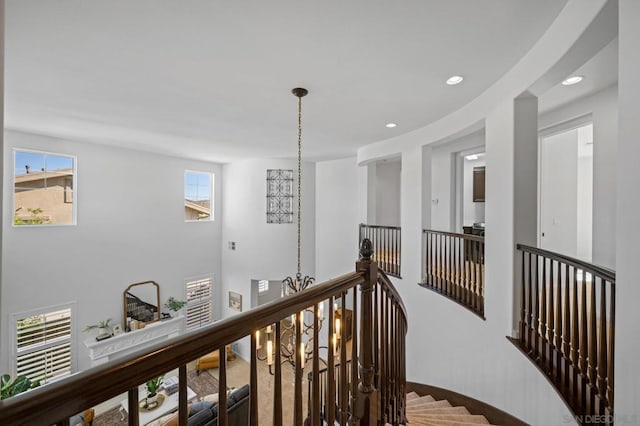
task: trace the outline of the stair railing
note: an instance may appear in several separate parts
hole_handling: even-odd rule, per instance
[[[484,237],[467,234],[462,234],[431,230],[423,230],[424,269],[422,286],[445,296],[470,310],[484,319]]]
[[[373,337],[373,363],[374,367],[372,387],[377,390],[378,406],[371,405],[367,410],[376,410],[381,424],[406,424],[406,349],[405,338],[407,331],[406,310],[397,291],[383,271],[378,271],[377,283],[373,288],[373,307],[371,320],[363,324],[368,324]],[[329,424],[334,424],[333,420],[339,416],[340,396],[346,394],[340,388],[338,378],[342,375],[357,377],[350,358],[344,362],[332,365],[330,361],[327,368],[322,369],[317,377],[309,373],[309,408],[312,404],[311,391],[312,387],[316,382],[322,391],[319,403],[320,417]],[[364,371],[361,363],[360,368],[361,377],[372,373]],[[377,423],[361,423],[364,424],[379,424]],[[352,380],[352,385],[356,382]]]
[[[328,380],[326,400],[337,400],[336,406],[330,405],[326,416],[330,423],[372,425],[387,421],[396,425],[405,421],[405,337],[407,328],[406,311],[398,294],[384,274],[371,259],[372,251],[370,240],[364,240],[361,247],[361,258],[356,263],[356,271],[278,300],[133,353],[5,400],[0,401],[0,424],[45,424],[68,425],[70,416],[122,394],[128,393],[128,425],[139,425],[139,385],[172,369],[179,369],[178,399],[179,425],[188,425],[187,376],[187,363],[214,350],[219,350],[219,389],[227,389],[226,359],[225,346],[249,335],[251,344],[250,365],[250,390],[249,425],[258,425],[258,399],[269,398],[273,404],[273,424],[279,426],[283,424],[282,369],[280,350],[275,351],[273,395],[258,394],[258,365],[256,332],[270,326],[274,329],[275,349],[280,347],[281,321],[295,315],[300,322],[304,310],[313,309],[316,318],[313,332],[314,354],[319,354],[318,304],[340,302],[341,317],[345,318],[347,301],[352,304],[351,339],[347,339],[346,327],[340,327],[339,358],[345,360],[348,352],[355,367],[348,371],[345,363],[340,363],[338,376]],[[320,403],[319,356],[314,356],[312,362],[311,410],[308,424],[319,426],[322,421]],[[303,426],[302,359],[296,356],[293,407],[294,426]],[[333,309],[328,309],[328,337],[334,333]],[[327,364],[331,371],[337,363],[333,351],[328,351]],[[219,410],[219,425],[226,426],[228,422],[226,410]],[[227,406],[227,392],[219,392],[219,407]]]
[[[375,250],[372,260],[378,263],[378,265],[386,274],[394,277],[401,278],[401,227],[359,224],[359,244],[366,238],[370,240]]]
[[[581,424],[594,423],[592,419],[597,419],[599,424],[613,424],[614,390],[615,301],[615,271],[546,250],[519,244],[517,248],[521,253],[522,266],[519,335],[517,339],[511,339],[545,374],[558,391]]]

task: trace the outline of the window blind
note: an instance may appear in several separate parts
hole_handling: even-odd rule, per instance
[[[186,326],[187,330],[194,329],[201,327],[212,322],[213,300],[213,284],[211,276],[187,282],[186,286],[187,295],[186,299],[187,303],[186,310]]]
[[[39,314],[16,320],[16,374],[26,376],[33,380],[38,380],[44,383],[56,378],[71,374],[71,356],[72,352],[71,343],[71,308]]]

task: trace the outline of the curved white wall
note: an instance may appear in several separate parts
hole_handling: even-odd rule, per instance
[[[402,250],[403,280],[395,280],[409,312],[409,324],[407,369],[409,380],[439,386],[463,393],[498,407],[534,425],[556,425],[574,423],[570,412],[545,378],[505,337],[513,334],[514,304],[513,278],[515,269],[514,250],[516,241],[528,243],[535,235],[535,209],[516,192],[516,185],[522,185],[528,195],[533,191],[535,201],[535,176],[533,186],[522,174],[525,168],[527,176],[536,168],[526,164],[527,155],[534,154],[537,102],[524,99],[520,111],[515,100],[558,63],[584,32],[605,4],[606,0],[570,0],[557,19],[529,53],[499,81],[480,96],[456,112],[419,130],[361,148],[357,154],[360,166],[378,159],[400,154],[402,158]],[[420,232],[426,203],[422,196],[430,193],[422,186],[432,184],[423,180],[423,160],[433,156],[435,148],[429,147],[429,155],[423,155],[423,146],[449,139],[483,122],[486,126],[487,169],[486,240],[486,321],[481,320],[463,308],[434,293],[425,290],[414,284],[421,280],[421,243]],[[521,137],[516,134],[521,130],[527,133]],[[366,197],[360,197],[360,203],[366,202]]]

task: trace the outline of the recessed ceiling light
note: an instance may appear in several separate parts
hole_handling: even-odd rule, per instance
[[[584,77],[582,76],[576,75],[578,76],[572,76],[566,79],[562,82],[562,85],[566,85],[564,86],[576,84],[582,81]]]
[[[385,127],[390,128],[394,128],[398,125],[395,123],[387,123],[385,126]]]
[[[464,78],[463,77],[458,75],[455,75],[451,77],[446,81],[447,86],[448,85],[456,85],[462,82]]]
[[[468,160],[472,161],[474,160],[478,160],[479,156],[479,155],[476,154],[473,154],[465,156],[465,159]]]

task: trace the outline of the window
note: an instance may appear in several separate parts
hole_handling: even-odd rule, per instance
[[[267,280],[261,280],[259,281],[258,282],[258,293],[264,293],[269,291],[269,281]]]
[[[293,170],[271,169],[267,169],[267,223],[274,223],[278,224],[289,223],[293,223]]]
[[[213,280],[212,276],[207,276],[186,281],[186,326],[187,330],[199,328],[212,322],[213,296]]]
[[[185,206],[185,221],[209,221],[213,220],[212,192],[213,174],[204,172],[185,171],[185,198],[184,202]]]
[[[75,209],[74,184],[76,179],[75,174],[75,158],[70,156],[40,152],[20,150],[14,150],[14,191],[13,222],[14,226],[35,225],[54,225],[75,224]]]
[[[72,310],[70,306],[51,308],[46,312],[39,312],[14,315],[15,344],[16,352],[16,375],[23,375],[35,380],[45,383],[71,374],[72,370]]]

